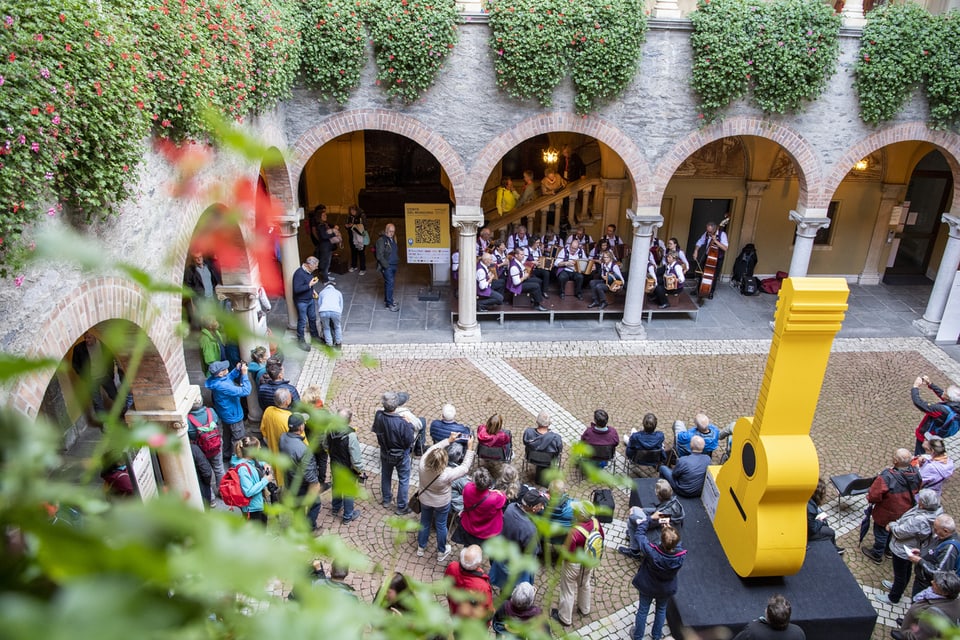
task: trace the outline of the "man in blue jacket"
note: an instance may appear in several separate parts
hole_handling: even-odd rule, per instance
[[[319,296],[313,288],[319,281],[319,276],[313,275],[317,269],[319,263],[316,257],[310,256],[294,274],[292,278],[292,289],[293,299],[298,312],[297,329],[298,346],[305,351],[310,351],[310,346],[305,337],[305,329],[309,329],[310,335],[319,342],[320,336],[316,324],[316,310],[315,299]]]
[[[211,389],[213,408],[222,421],[222,435],[223,459],[228,465],[233,454],[234,443],[245,436],[244,416],[240,398],[248,396],[251,391],[251,384],[247,374],[247,363],[240,363],[234,370],[229,370],[229,361],[214,361],[209,367],[210,374],[205,383],[206,388]]]

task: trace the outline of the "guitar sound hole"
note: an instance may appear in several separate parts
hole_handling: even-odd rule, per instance
[[[756,470],[756,453],[753,446],[750,442],[746,442],[742,448],[741,459],[741,463],[744,473],[748,478],[753,476]]]

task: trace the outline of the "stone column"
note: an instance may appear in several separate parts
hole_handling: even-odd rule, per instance
[[[789,216],[797,225],[796,239],[794,244],[792,257],[788,273],[790,277],[803,277],[807,275],[815,237],[818,230],[829,226],[830,222],[826,215],[828,209],[808,209],[802,214],[794,210],[789,211]],[[817,214],[821,214],[818,218]]]
[[[664,220],[660,213],[659,206],[639,207],[635,213],[628,209],[627,216],[633,226],[633,238],[623,320],[616,327],[621,340],[638,340],[647,338],[642,323],[642,312],[647,264],[652,238],[656,229],[662,226]]]
[[[301,208],[278,218],[282,275],[284,284],[284,290],[288,313],[288,329],[295,329],[297,321],[297,312],[292,293],[292,279],[295,272],[302,264],[299,253],[298,234],[300,223],[304,216],[303,208]]]
[[[949,227],[949,233],[934,285],[931,291],[927,306],[922,318],[915,320],[913,324],[926,335],[936,335],[946,307],[948,298],[960,261],[960,217],[944,213],[942,219]]]
[[[239,337],[239,345],[240,357],[245,361],[249,361],[251,351],[259,345],[269,349],[269,345],[265,336],[259,335],[257,313],[258,307],[258,287],[253,285],[218,285],[217,290],[218,299],[229,299],[232,304],[233,313],[237,318],[244,331]],[[262,410],[258,402],[256,394],[252,394],[247,398],[248,418],[253,422],[259,422],[262,415]]]
[[[888,234],[897,225],[891,224],[890,218],[894,207],[902,201],[906,193],[907,185],[884,183],[882,187],[882,198],[878,210],[878,214],[867,255],[865,259],[863,270],[858,279],[860,285],[876,285],[880,283],[884,267],[886,255],[889,251]]]
[[[588,219],[592,219],[593,215],[592,210],[588,211],[589,207],[589,202],[592,191],[592,186],[588,185],[581,190],[580,195],[582,199],[581,204],[581,209],[579,221],[581,224]]]
[[[846,28],[857,29],[861,29],[865,26],[866,22],[864,14],[863,0],[846,0],[841,14],[842,20],[842,26]]]
[[[200,398],[200,390],[198,386],[188,385],[184,397],[177,399],[177,408],[173,410],[149,410],[141,411],[131,410],[126,413],[126,420],[130,423],[134,421],[144,421],[157,424],[163,428],[168,437],[176,441],[178,445],[175,450],[158,454],[164,484],[167,491],[179,497],[190,506],[202,511],[204,508],[199,488],[199,484],[187,433],[187,416],[191,409],[195,399]]]
[[[459,243],[458,308],[458,318],[454,330],[454,342],[481,342],[481,334],[476,314],[477,304],[477,297],[475,275],[477,260],[476,240],[478,228],[484,224],[483,209],[479,206],[456,206],[452,221],[459,231]]]
[[[747,181],[746,188],[747,186],[744,213],[740,234],[740,245],[741,247],[754,241],[760,212],[760,208],[763,194],[769,186],[769,182],[763,181]]]

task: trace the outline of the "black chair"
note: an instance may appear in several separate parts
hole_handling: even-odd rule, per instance
[[[609,445],[591,445],[593,452],[592,456],[582,458],[579,462],[578,466],[582,480],[584,476],[583,465],[588,464],[593,464],[597,466],[601,463],[606,462],[610,467],[609,471],[616,474],[616,462],[615,457],[617,444],[611,444]]]
[[[526,446],[522,467],[522,473],[526,474],[527,465],[529,464],[537,469],[537,483],[540,484],[542,469],[559,466],[560,453],[554,454],[546,452],[534,450]]]
[[[653,469],[655,476],[659,471],[659,467],[663,462],[663,453],[661,449],[655,449],[651,450],[643,449],[639,449],[632,452],[632,454],[626,458],[631,465],[639,467],[648,467]]]
[[[477,461],[482,460],[501,462],[510,462],[513,456],[512,445],[512,433],[510,439],[504,447],[492,447],[477,443],[476,456]]]
[[[840,498],[844,496],[856,496],[866,494],[876,478],[876,476],[868,477],[861,477],[855,473],[851,473],[835,476],[831,476],[830,481],[838,492],[838,513],[840,509]]]

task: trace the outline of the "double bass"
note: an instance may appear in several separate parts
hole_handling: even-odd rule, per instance
[[[716,271],[719,260],[720,249],[715,240],[729,223],[729,214],[727,214],[718,226],[714,234],[708,237],[705,247],[705,256],[702,263],[702,272],[701,279],[698,291],[698,303],[702,303],[703,299],[709,296],[712,290],[715,277],[717,277]]]

